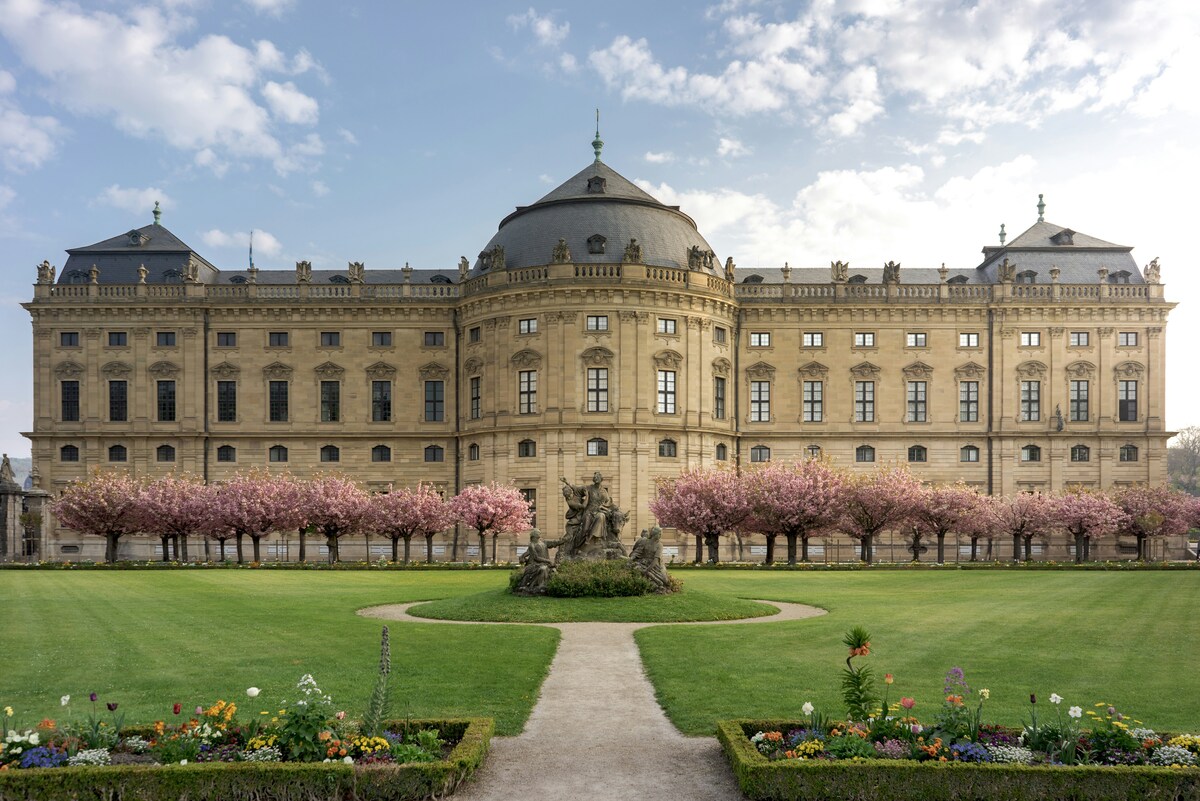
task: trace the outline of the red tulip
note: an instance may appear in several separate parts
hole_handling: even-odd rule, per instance
[[[173,706],[173,712],[175,715],[179,715],[182,707],[180,703],[175,703]]]

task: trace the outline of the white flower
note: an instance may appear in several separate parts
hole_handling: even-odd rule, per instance
[[[1049,699],[1051,703],[1058,705],[1063,701],[1062,697],[1055,693],[1052,693]]]
[[[260,689],[256,687],[251,687],[246,690],[246,695],[251,698],[254,698],[258,696],[260,692]]]
[[[353,760],[351,756],[348,756],[344,757],[343,762],[347,764],[352,764]]]
[[[1074,706],[1069,708],[1068,713],[1069,717],[1079,719],[1082,715],[1082,708],[1078,706]]]
[[[29,735],[28,740],[29,744],[35,746],[39,744],[39,734],[35,732]]]
[[[803,714],[807,715],[811,715],[814,711],[815,707],[810,702],[806,702],[802,707]]]
[[[182,759],[179,764],[181,765],[185,765],[188,764],[188,760],[186,759]]]
[[[979,690],[979,695],[985,700],[990,698],[990,689],[984,688]]]
[[[70,695],[63,695],[60,700],[61,706],[68,706],[70,699]]]

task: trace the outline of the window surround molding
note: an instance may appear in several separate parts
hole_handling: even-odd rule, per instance
[[[607,367],[612,365],[615,355],[612,351],[604,347],[598,346],[594,346],[584,350],[581,354],[580,358],[584,365],[590,367]]]
[[[431,362],[421,367],[419,371],[419,377],[421,381],[438,380],[446,380],[450,373],[449,369],[440,364]]]
[[[657,370],[677,370],[683,365],[683,356],[674,350],[667,349],[654,353],[653,360]]]
[[[368,380],[394,380],[397,374],[397,368],[385,362],[380,361],[372,364],[365,368],[365,372]]]
[[[518,369],[536,369],[540,367],[542,360],[541,354],[531,349],[522,349],[514,354],[510,359],[512,366]]]
[[[182,371],[178,365],[168,361],[159,361],[150,365],[147,369],[150,375],[156,378],[163,379],[167,379],[176,378]]]

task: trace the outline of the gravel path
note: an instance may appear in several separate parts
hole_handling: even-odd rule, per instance
[[[415,604],[388,605],[360,610],[359,615],[410,622],[481,625],[551,625],[563,634],[539,698],[523,732],[515,737],[495,737],[492,742],[492,754],[472,784],[455,794],[461,801],[562,801],[575,798],[611,801],[651,798],[720,801],[744,799],[715,737],[685,737],[672,726],[654,697],[653,689],[643,670],[633,631],[650,625],[727,625],[798,620],[824,614],[825,610],[798,604],[762,601],[780,609],[779,614],[765,617],[691,624],[615,623],[495,624],[456,621],[442,621],[408,616],[407,609]]]

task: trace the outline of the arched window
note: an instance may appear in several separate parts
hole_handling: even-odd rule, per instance
[[[677,453],[677,446],[675,441],[670,439],[664,439],[659,442],[658,448],[659,456],[662,457],[676,457]]]
[[[1138,461],[1138,448],[1131,444],[1127,444],[1120,447],[1119,452],[1119,462],[1134,462]]]
[[[450,278],[444,275],[437,274],[430,278],[430,283],[435,284],[452,284],[453,282]]]
[[[806,449],[807,456],[811,459],[816,459],[821,457],[822,451],[821,446],[814,444],[810,444]]]
[[[158,462],[175,462],[176,458],[176,451],[174,447],[169,445],[164,444],[157,447],[156,452],[156,458]]]
[[[245,276],[235,275],[230,278],[230,284],[242,285],[247,283],[247,279]]]
[[[716,460],[723,461],[728,460],[728,448],[724,443],[716,444],[715,455]]]
[[[1070,460],[1073,462],[1090,462],[1090,448],[1085,445],[1075,445],[1071,447],[1070,454]]]
[[[320,461],[327,463],[340,462],[340,450],[337,446],[331,445],[326,445],[321,448],[319,454]]]
[[[1022,447],[1021,452],[1021,462],[1040,462],[1041,458],[1041,447],[1034,445],[1027,445]]]
[[[1036,283],[1037,271],[1027,270],[1016,274],[1015,279],[1015,283],[1024,284],[1032,284]]]
[[[83,284],[88,283],[89,278],[87,273],[79,270],[73,270],[66,274],[67,283],[72,284]]]
[[[923,446],[919,445],[915,445],[908,448],[908,461],[912,463],[923,463],[927,461],[927,449]]]
[[[217,448],[217,462],[236,462],[236,447],[228,445],[224,445]]]
[[[586,448],[586,452],[588,456],[608,456],[608,441],[602,438],[593,438],[588,440]]]
[[[392,461],[392,452],[390,447],[381,444],[373,447],[371,453],[372,462],[380,463]]]
[[[424,450],[424,462],[444,462],[444,450],[442,447],[435,445],[429,445]]]
[[[604,254],[605,252],[606,238],[599,234],[595,234],[587,239],[588,251],[591,254]]]
[[[60,461],[65,462],[79,462],[79,448],[74,445],[65,445],[60,448]]]
[[[847,283],[852,284],[865,284],[867,280],[866,276],[861,274],[856,274],[849,277]]]
[[[108,452],[109,462],[127,462],[127,450],[125,446],[121,445],[114,445],[109,447]]]
[[[751,462],[769,462],[771,452],[768,446],[759,445],[751,448],[750,454]]]
[[[329,277],[329,282],[333,284],[348,285],[350,282],[349,277],[338,274]]]
[[[468,445],[467,454],[467,459],[470,461],[475,461],[480,459],[480,449],[478,443],[472,443]]]
[[[763,276],[756,274],[752,274],[744,278],[742,282],[744,284],[760,284],[764,282]]]
[[[980,458],[980,450],[977,446],[971,445],[961,447],[960,452],[960,462],[979,462]]]
[[[947,284],[957,285],[966,284],[968,281],[968,277],[963,275],[958,275],[951,277],[947,280]]]
[[[288,451],[287,447],[280,445],[275,445],[270,448],[268,452],[269,456],[269,462],[276,463],[284,463],[288,462]]]
[[[163,283],[182,283],[183,275],[181,271],[176,269],[167,269],[161,275],[161,279]]]
[[[519,442],[518,445],[518,456],[523,458],[534,457],[537,455],[537,446],[535,441],[527,439]]]
[[[1108,279],[1111,284],[1129,284],[1130,282],[1131,273],[1125,270],[1121,270],[1109,274]]]
[[[856,462],[867,463],[874,463],[876,454],[874,447],[867,445],[861,445],[856,448],[855,454]]]

